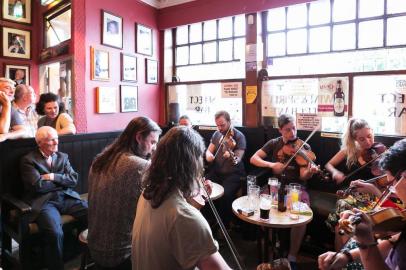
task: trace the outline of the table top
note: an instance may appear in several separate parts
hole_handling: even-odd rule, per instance
[[[213,186],[212,188],[212,192],[210,196],[211,199],[214,200],[215,200],[222,197],[224,194],[224,190],[223,186],[217,183],[212,182]]]
[[[313,212],[309,215],[297,215],[300,217],[297,219],[291,219],[289,210],[284,212],[280,212],[275,208],[271,208],[270,213],[270,218],[267,220],[260,219],[259,214],[259,210],[255,212],[253,216],[248,217],[238,213],[238,209],[246,208],[248,204],[248,196],[243,196],[238,198],[234,201],[232,205],[232,209],[235,215],[239,218],[249,223],[267,227],[276,228],[289,228],[296,227],[304,225],[308,223],[312,220],[313,216]]]

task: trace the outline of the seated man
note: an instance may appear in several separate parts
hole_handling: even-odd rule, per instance
[[[192,124],[190,119],[187,115],[183,115],[179,117],[179,119],[178,124],[181,125],[189,127],[192,127]]]
[[[23,121],[18,114],[16,110],[12,107],[11,102],[14,97],[14,82],[6,78],[0,78],[0,143],[8,139],[16,139],[21,138],[25,136],[25,130],[23,125]]]
[[[71,189],[77,185],[78,174],[74,171],[69,162],[67,154],[58,152],[58,136],[56,130],[49,126],[45,126],[38,129],[35,138],[39,148],[29,153],[22,158],[20,166],[24,188],[24,198],[27,203],[31,205],[32,209],[31,221],[36,222],[43,236],[43,240],[45,244],[45,251],[48,269],[63,269],[63,232],[61,222],[61,214],[67,214],[73,216],[81,222],[83,226],[87,226],[87,202],[81,200],[79,194]]]

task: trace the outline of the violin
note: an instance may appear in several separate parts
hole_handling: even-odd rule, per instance
[[[220,144],[218,149],[214,156],[215,158],[219,152],[220,148],[224,148],[223,149],[224,152],[228,152],[230,154],[230,158],[232,162],[233,165],[237,165],[239,161],[238,158],[233,151],[237,144],[233,137],[234,137],[234,131],[231,125],[230,126],[225,135],[224,135],[220,141]]]
[[[369,164],[372,174],[377,176],[382,174],[382,172],[379,167],[379,160],[382,155],[387,149],[387,148],[384,144],[377,142],[375,142],[370,148],[363,151],[362,150],[361,156],[364,161]]]
[[[187,199],[188,203],[195,207],[196,209],[201,210],[205,205],[205,203],[207,199],[205,190],[207,190],[207,194],[210,196],[212,192],[212,184],[210,180],[204,180],[204,187],[199,187],[195,194],[193,194],[193,196]]]
[[[291,157],[293,154],[297,164],[302,167],[304,166],[308,166],[309,163],[314,166],[319,168],[317,164],[314,162],[316,159],[316,155],[310,150],[310,146],[299,138],[295,138],[295,139],[287,141],[284,146],[278,151],[277,156],[279,160],[286,160],[286,157]],[[331,179],[331,177],[329,173],[323,170],[318,169],[318,173],[322,179],[327,181]]]

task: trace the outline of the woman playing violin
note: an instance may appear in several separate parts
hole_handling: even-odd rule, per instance
[[[349,183],[351,179],[369,179],[374,177],[374,175],[369,167],[362,169],[358,169],[367,162],[363,154],[371,148],[374,144],[374,134],[368,123],[362,119],[353,118],[348,121],[347,127],[343,135],[342,144],[342,148],[324,167],[332,174],[332,178],[338,186],[352,185],[354,192],[348,198],[337,200],[336,211],[329,214],[326,224],[331,230],[335,232],[335,247],[338,251],[346,241],[346,237],[340,236],[338,233],[337,225],[340,213],[346,210],[356,207],[364,209],[368,209],[373,206],[376,196],[379,196],[379,190],[372,187],[373,185],[367,185],[359,181],[353,183]],[[359,171],[348,178],[338,167],[344,161],[349,172]]]
[[[372,220],[365,213],[357,214],[361,217],[359,225],[355,225],[354,237],[360,248],[351,250],[347,256],[345,253],[340,253],[336,257],[334,252],[328,252],[320,255],[318,261],[320,269],[341,269],[351,259],[360,259],[365,269],[372,270],[378,270],[392,269],[390,270],[406,269],[406,229],[399,234],[394,235],[390,240],[384,240],[377,244],[374,236]],[[380,161],[380,166],[387,174],[389,179],[397,178],[394,187],[395,193],[402,201],[406,201],[406,139],[397,142],[390,148],[388,152],[384,154]],[[353,213],[347,211],[342,214],[342,219],[348,219]],[[354,209],[354,212],[361,212],[357,209]],[[335,261],[334,266],[330,265]]]
[[[292,160],[290,164],[285,168],[285,163],[289,158],[289,154],[287,158],[283,155],[288,153],[281,153],[281,151],[288,142],[293,141],[297,138],[297,134],[294,117],[287,114],[283,114],[278,117],[278,125],[281,136],[269,141],[250,158],[250,163],[258,167],[267,168],[271,169],[273,175],[281,175],[283,172],[285,176],[285,182],[282,184],[288,184],[292,182],[304,182],[313,176],[313,174],[318,171],[318,168],[309,162],[307,166],[299,166],[295,160]],[[290,247],[288,258],[292,265],[295,265],[296,258],[307,226],[303,226],[291,228]],[[301,193],[301,200],[309,204],[309,198],[307,192],[303,189]],[[296,152],[292,150],[290,156]],[[310,149],[308,145],[305,148]]]

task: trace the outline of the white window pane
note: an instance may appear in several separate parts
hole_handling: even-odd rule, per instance
[[[189,52],[189,48],[188,46],[184,46],[182,47],[178,47],[176,50],[176,65],[184,65],[188,64]]]
[[[227,61],[232,60],[232,51],[233,47],[232,40],[227,40],[229,41],[223,41],[219,42],[219,61]]]
[[[275,8],[277,9],[272,9],[268,11],[267,22],[267,27],[268,31],[274,31],[281,30],[285,29],[286,25],[285,24],[285,8]]]
[[[285,33],[277,33],[273,34],[269,34],[268,37],[268,55],[271,56],[279,56],[284,55],[286,54],[285,47]]]
[[[333,26],[333,50],[340,50],[355,49],[355,25],[356,24],[353,23],[349,24],[337,25]]]
[[[245,15],[237,15],[239,16],[235,16],[234,33],[235,36],[245,36]]]
[[[211,20],[213,21],[208,21],[204,22],[204,26],[203,24],[204,30],[204,40],[212,40],[216,39],[217,35],[217,25],[216,20]]]
[[[406,24],[406,16],[402,16],[400,17],[388,18],[387,23],[387,45],[390,46],[397,45],[406,44],[406,36],[404,33],[404,28]]]
[[[210,43],[206,43],[203,45],[204,61],[205,63],[209,62],[213,62],[216,61],[217,53],[217,49],[216,42],[208,42]]]
[[[202,23],[198,23],[190,25],[190,42],[198,42],[202,41]]]
[[[359,18],[365,18],[369,17],[380,16],[384,14],[384,0],[360,0],[359,5]]]
[[[185,26],[181,26],[177,27],[176,32],[176,44],[179,45],[188,43],[188,27],[187,25]]]
[[[337,22],[355,19],[356,11],[356,0],[334,0],[333,9],[333,22]]]
[[[310,4],[309,19],[309,24],[312,25],[316,25],[320,24],[329,23],[330,21],[330,0],[321,0],[319,1],[311,2]]]
[[[50,47],[58,45],[58,44],[71,38],[71,9],[68,10],[47,22],[47,29],[46,38],[47,36],[46,47]],[[50,25],[51,23],[52,27]]]
[[[307,9],[306,4],[298,4],[300,5],[295,5],[288,7],[287,20],[287,24],[288,28],[293,28],[306,26],[307,22]]]
[[[307,30],[305,29],[297,29],[299,30],[294,30],[288,31],[287,36],[287,53],[290,54],[306,53],[307,43]]]
[[[234,59],[244,59],[245,57],[245,38],[239,38],[234,40]]]
[[[224,18],[219,20],[219,38],[224,38],[231,37],[232,35],[232,17],[227,17],[229,18]]]
[[[325,27],[310,28],[309,52],[325,52],[330,50],[330,28],[331,27],[327,26]]]
[[[190,46],[190,64],[195,64],[202,63],[202,45],[200,44],[196,44],[198,45],[194,45]]]
[[[401,13],[406,12],[406,1],[404,0],[387,0],[387,12],[388,14]]]
[[[358,47],[360,48],[381,47],[383,46],[383,20],[373,20],[371,21],[360,22],[359,25],[359,36],[358,43],[359,41]]]

